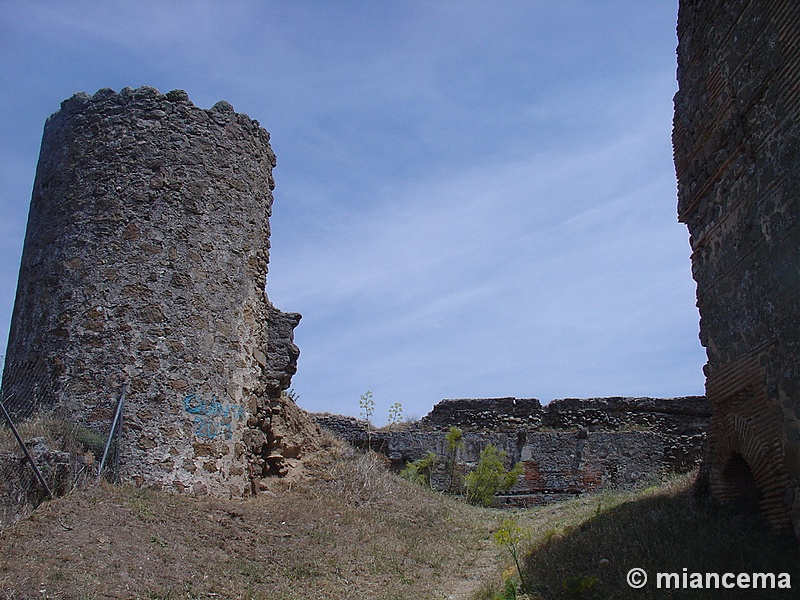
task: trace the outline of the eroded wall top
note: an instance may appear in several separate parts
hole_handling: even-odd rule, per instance
[[[268,473],[276,441],[270,434],[271,405],[294,374],[298,352],[291,335],[300,315],[280,313],[265,297],[275,159],[266,129],[222,100],[207,111],[195,106],[180,89],[164,94],[151,87],[73,95],[46,122],[35,181],[9,341],[4,393],[14,393],[14,374],[32,366],[52,383],[52,401],[68,404],[76,419],[98,432],[105,430],[123,382],[129,383],[122,469],[125,480],[199,491],[242,493],[253,477]]]

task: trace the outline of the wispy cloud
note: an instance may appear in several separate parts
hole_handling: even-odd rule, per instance
[[[686,331],[693,327],[692,286],[688,274],[686,234],[674,220],[674,182],[668,167],[648,175],[659,134],[669,129],[646,122],[601,146],[553,155],[537,154],[505,163],[481,164],[377,198],[373,208],[312,242],[290,243],[276,254],[271,281],[281,304],[312,315],[300,328],[336,330],[339,322],[343,333],[318,353],[312,342],[301,360],[307,363],[340,361],[339,375],[326,380],[326,388],[333,397],[353,396],[355,385],[394,379],[396,372],[419,372],[425,381],[406,380],[409,390],[435,387],[442,373],[461,368],[448,395],[504,394],[541,395],[545,399],[569,394],[654,393],[686,393],[698,387],[699,375],[681,377],[685,382],[655,383],[665,358],[677,349],[671,345],[670,330],[678,324]]]
[[[423,414],[442,397],[516,394],[543,398],[620,393],[664,395],[702,392],[702,350],[696,340],[697,323],[685,231],[675,220],[675,188],[669,141],[674,73],[674,2],[484,2],[390,3],[244,2],[217,4],[191,0],[94,3],[21,0],[6,7],[0,19],[0,69],[13,93],[1,99],[0,142],[0,201],[4,214],[2,256],[0,311],[7,324],[42,122],[64,98],[79,90],[142,85],[187,89],[196,105],[208,107],[223,97],[270,129],[278,160],[268,292],[277,306],[305,314],[296,334],[302,354],[295,384],[305,407],[356,413],[358,396],[369,387],[381,406],[400,400],[408,413]]]

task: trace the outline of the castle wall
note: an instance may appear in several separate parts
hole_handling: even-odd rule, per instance
[[[461,399],[446,399],[437,403],[428,415],[422,418],[420,425],[425,428],[438,429],[447,429],[452,426],[464,429],[515,429],[521,427],[537,427],[541,425],[543,411],[540,401],[534,398],[519,399],[512,397],[503,398]]]
[[[800,17],[800,4],[792,0],[729,0],[708,2],[681,0],[678,27],[678,91],[676,95],[673,141],[678,187],[678,218],[688,226],[692,251],[692,271],[697,284],[697,303],[700,314],[700,339],[707,352],[706,393],[713,410],[704,475],[713,497],[726,504],[756,503],[777,528],[792,524],[800,535],[800,295]]]
[[[298,352],[291,335],[301,316],[278,311],[265,295],[275,158],[267,133],[259,124],[222,101],[207,111],[193,105],[184,91],[162,94],[150,87],[73,95],[46,122],[33,192],[4,372],[3,397],[15,399],[15,415],[23,417],[35,407],[13,376],[24,370],[40,373],[52,395],[49,403],[69,410],[71,418],[100,433],[106,433],[123,383],[128,383],[121,471],[122,480],[189,491],[239,495],[252,489],[254,479],[282,471],[280,443],[271,433],[272,412],[280,410],[277,399],[295,371]]]
[[[606,489],[633,489],[661,479],[666,474],[688,472],[699,465],[710,409],[703,396],[665,399],[612,397],[604,398],[554,400],[543,407],[538,400],[509,398],[442,400],[419,422],[394,430],[374,430],[367,436],[367,423],[354,418],[327,414],[315,416],[320,425],[360,448],[371,448],[386,455],[397,470],[433,451],[438,457],[438,466],[432,477],[433,487],[442,490],[452,489],[453,485],[447,463],[451,458],[446,437],[450,426],[462,429],[462,444],[455,456],[455,481],[476,466],[482,450],[490,443],[507,454],[508,468],[520,462],[525,469],[516,486],[499,501],[519,505],[548,502]]]

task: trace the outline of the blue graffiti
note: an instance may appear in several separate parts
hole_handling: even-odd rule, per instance
[[[222,438],[228,440],[232,438],[232,419],[242,419],[245,415],[244,407],[237,405],[222,405],[214,395],[210,402],[194,394],[188,394],[183,401],[186,412],[195,416],[194,421],[194,434],[198,437],[210,439]]]
[[[189,394],[184,399],[184,405],[187,412],[191,414],[198,414],[213,417],[219,416],[225,418],[243,418],[245,412],[243,407],[238,405],[224,405],[219,402],[215,396],[212,397],[212,401],[209,402],[199,397],[195,394]]]
[[[194,418],[194,435],[201,438],[214,439],[221,437],[226,440],[232,439],[232,428],[231,423],[221,423],[203,416],[199,416]]]

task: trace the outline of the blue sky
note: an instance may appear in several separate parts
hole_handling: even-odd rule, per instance
[[[240,1],[184,0],[94,1],[0,0],[0,72],[5,90],[0,99],[0,347],[5,347],[41,133],[45,119],[75,92],[149,85],[162,90],[185,89],[195,104],[206,109],[223,98],[270,130],[278,159],[268,294],[279,308],[304,314],[295,336],[302,353],[293,386],[304,408],[358,415],[358,396],[371,389],[377,404],[375,421],[384,422],[389,405],[400,401],[407,416],[423,416],[440,398],[510,396],[550,399],[570,396],[702,394],[705,356],[697,337],[698,324],[686,229],[676,221],[676,189],[670,142],[672,99],[675,90],[676,0],[423,1]]]

